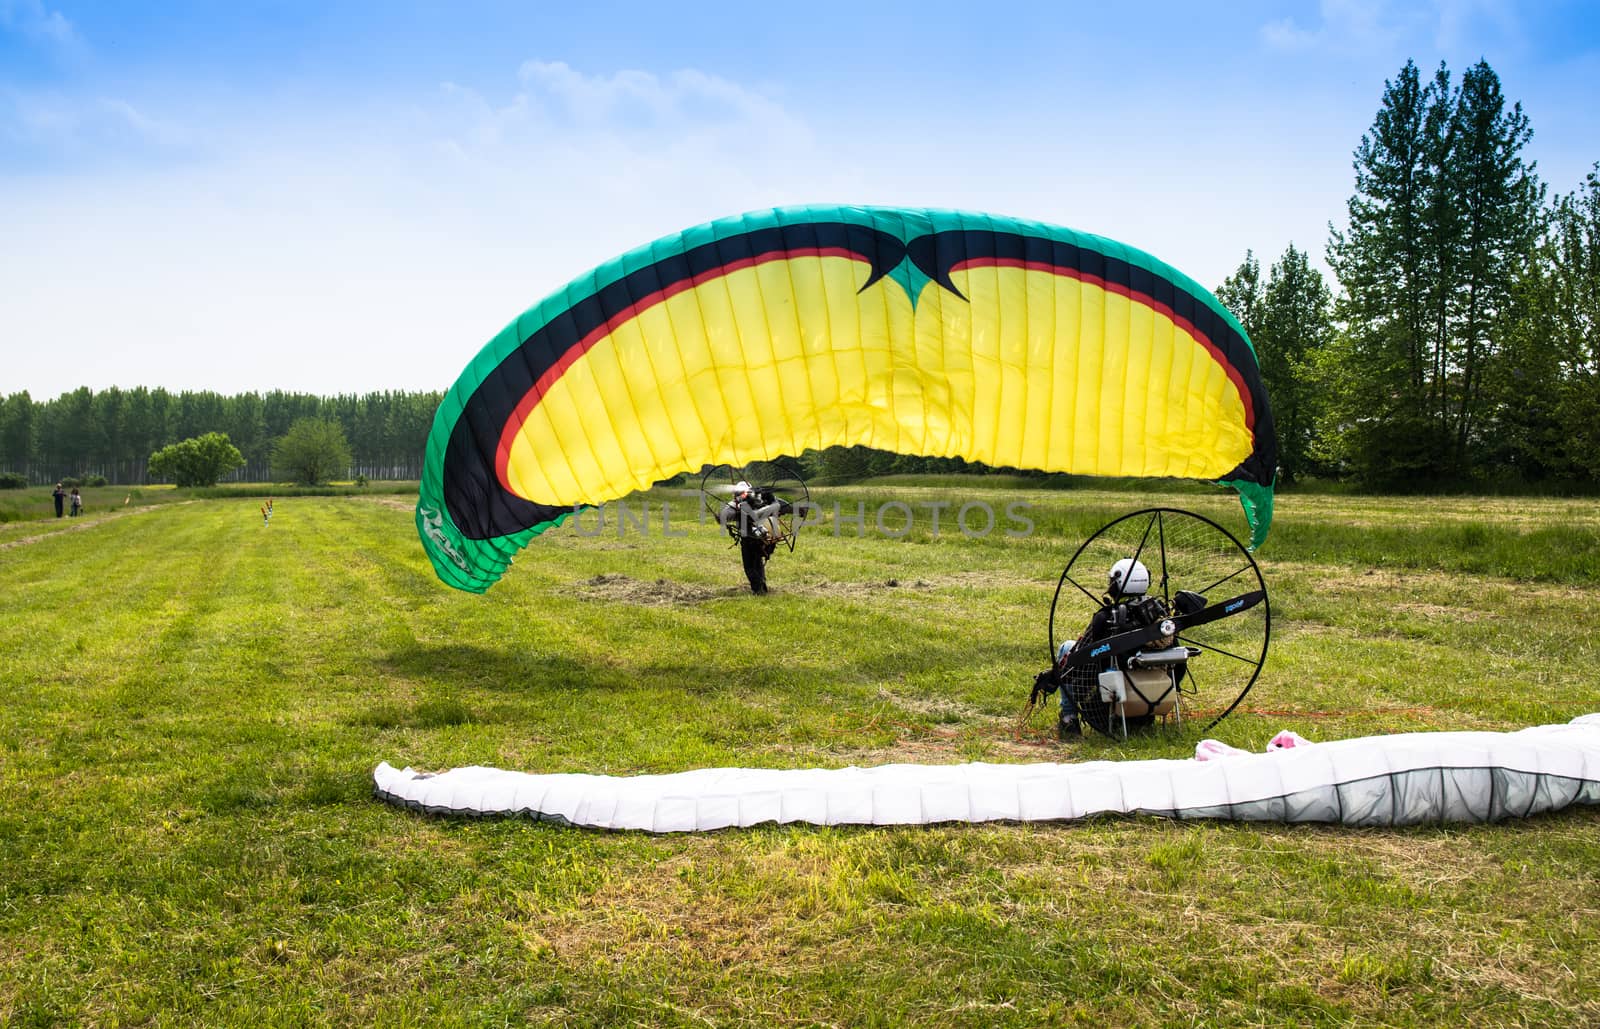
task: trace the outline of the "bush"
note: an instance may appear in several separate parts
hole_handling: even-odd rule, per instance
[[[0,489],[25,489],[29,484],[27,478],[19,473],[10,472],[0,473]]]
[[[82,484],[84,487],[95,488],[106,487],[110,482],[104,475],[96,475],[86,476]]]
[[[278,481],[310,486],[324,484],[348,471],[352,459],[341,424],[334,420],[325,418],[304,418],[293,422],[286,435],[274,444],[271,459],[273,474]]]
[[[225,434],[212,432],[164,447],[151,456],[148,467],[149,474],[158,478],[171,478],[178,487],[213,487],[220,477],[245,463],[243,457]]]

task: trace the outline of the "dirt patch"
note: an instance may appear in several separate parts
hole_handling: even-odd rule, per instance
[[[879,700],[885,701],[905,710],[926,718],[950,722],[976,722],[984,718],[986,714],[974,706],[935,695],[920,694],[912,695],[897,693],[889,689],[880,687],[877,695]]]
[[[622,574],[601,574],[575,584],[580,595],[590,599],[629,603],[646,606],[685,606],[747,594],[749,588],[742,586],[716,586],[682,583],[662,578],[649,582],[641,581]]]
[[[687,606],[716,600],[749,595],[749,588],[742,583],[735,585],[715,585],[680,582],[664,578],[644,582],[621,573],[606,573],[573,583],[579,595],[590,599],[653,606]],[[1017,579],[981,573],[962,573],[944,577],[909,579],[890,578],[877,581],[826,581],[778,583],[771,586],[771,596],[827,597],[831,598],[873,596],[894,592],[927,593],[950,587],[995,587],[1016,585]]]
[[[987,572],[962,572],[949,575],[908,578],[891,578],[869,581],[845,581],[839,580],[785,583],[772,585],[772,593],[788,592],[800,595],[824,597],[844,597],[887,594],[896,592],[917,593],[930,593],[951,589],[1004,589],[1029,584],[1027,580],[1006,574]]]
[[[1055,739],[1053,732],[1047,737],[1035,732],[1026,732],[1019,738],[1013,736],[1010,729],[975,735],[971,732],[946,734],[935,730],[928,730],[899,737],[891,746],[844,752],[850,763],[865,767],[889,764],[956,765],[974,761],[1003,762],[1069,762],[1077,759]]]
[[[1397,610],[1419,614],[1430,619],[1439,619],[1463,622],[1479,621],[1492,617],[1490,612],[1468,608],[1413,602],[1402,602],[1392,606]]]
[[[789,585],[786,591],[797,595],[821,597],[848,597],[874,595],[895,591],[928,592],[936,588],[934,583],[924,579],[907,580],[889,578],[881,581],[860,582],[856,581],[825,581],[794,583]],[[780,592],[779,587],[773,586],[773,593]]]
[[[409,512],[414,511],[417,505],[415,500],[408,500],[397,497],[385,496],[357,497],[362,501]]]
[[[94,515],[85,515],[49,531],[0,543],[0,550],[8,549],[36,543],[66,532],[84,531],[124,516],[146,513],[158,509],[151,506],[117,509]],[[160,505],[164,507],[181,506],[195,501],[183,501],[175,504]]]
[[[1462,593],[1480,601],[1501,599],[1506,597],[1575,599],[1593,597],[1595,590],[1589,587],[1523,583],[1470,573],[1390,568],[1343,568],[1299,562],[1275,562],[1264,569],[1269,578],[1303,575],[1314,583],[1318,592],[1325,593],[1344,590],[1393,596],[1430,591]],[[1449,611],[1457,613],[1466,609],[1451,607]]]

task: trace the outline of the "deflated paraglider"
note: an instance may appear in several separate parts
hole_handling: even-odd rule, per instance
[[[418,533],[443,582],[482,593],[529,540],[584,506],[598,505],[684,472],[847,444],[1047,472],[1211,479],[1238,489],[1255,545],[1266,537],[1272,514],[1276,442],[1254,351],[1238,323],[1205,289],[1155,258],[1107,239],[1038,223],[971,213],[890,208],[802,207],[753,213],[700,226],[632,251],[578,278],[513,321],[480,352],[442,401],[429,441],[417,512]]]
[[[1600,803],[1600,714],[1588,714],[1563,725],[1538,726],[1515,732],[1438,732],[1365,737],[1310,746],[1294,733],[1279,733],[1265,754],[1248,754],[1206,739],[1197,746],[1197,760],[1102,761],[1072,764],[891,765],[840,769],[704,769],[672,774],[625,777],[579,774],[530,774],[471,766],[431,775],[380,763],[374,771],[375,792],[385,801],[438,815],[515,815],[594,828],[681,832],[773,823],[912,825],[947,823],[1067,821],[1107,814],[1149,814],[1181,819],[1337,823],[1357,827],[1493,821]]]

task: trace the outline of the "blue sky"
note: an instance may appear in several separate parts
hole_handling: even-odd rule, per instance
[[[1485,57],[1533,120],[1529,153],[1554,191],[1571,191],[1600,156],[1600,3],[1476,0],[1099,4],[1055,3],[562,4],[248,3],[89,4],[60,0],[0,0],[0,395],[25,389],[41,400],[82,385],[329,392],[446,388],[483,343],[518,312],[589,267],[647,240],[729,213],[795,202],[947,206],[1035,218],[1113,237],[1147,250],[1213,287],[1252,249],[1268,264],[1292,241],[1320,262],[1331,222],[1342,223],[1353,180],[1350,155],[1375,114],[1384,84],[1410,57],[1427,72],[1443,59],[1456,74]]]

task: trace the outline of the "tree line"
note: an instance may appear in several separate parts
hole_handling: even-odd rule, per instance
[[[352,457],[348,473],[375,479],[420,479],[426,439],[442,393],[396,391],[326,397],[279,391],[225,395],[207,391],[174,393],[158,388],[92,390],[85,387],[39,403],[25,391],[0,398],[0,471],[24,475],[31,483],[100,476],[115,484],[149,482],[151,456],[170,444],[220,431],[239,451],[245,463],[226,477],[234,481],[270,481],[273,447],[297,421],[310,418],[331,419],[343,429]]]
[[[1343,229],[1330,224],[1326,255],[1333,286],[1294,243],[1264,273],[1252,250],[1215,292],[1251,337],[1272,406],[1279,440],[1281,484],[1313,476],[1391,490],[1485,487],[1592,491],[1600,487],[1600,162],[1574,190],[1551,198],[1524,151],[1533,131],[1521,104],[1508,102],[1496,72],[1481,60],[1456,80],[1444,64],[1427,77],[1410,61],[1385,87],[1373,123],[1354,150],[1355,187]],[[97,474],[116,482],[144,482],[151,453],[178,440],[222,431],[246,460],[233,478],[260,482],[269,476],[272,445],[298,418],[328,417],[342,425],[354,456],[351,473],[376,478],[419,478],[426,437],[441,394],[389,392],[321,397],[296,393],[239,394],[84,388],[40,404],[21,392],[0,399],[0,471],[20,472],[34,481]],[[984,470],[960,459],[912,457],[853,447],[803,455],[807,472],[839,481],[881,474]]]

